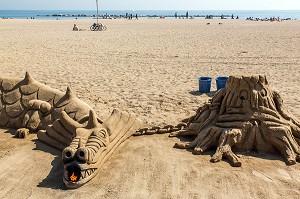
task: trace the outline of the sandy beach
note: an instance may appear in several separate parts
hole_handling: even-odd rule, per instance
[[[300,100],[299,96],[300,84],[299,73],[300,61],[300,21],[268,22],[260,22],[240,20],[228,20],[180,19],[100,20],[108,27],[107,31],[101,32],[88,31],[94,20],[34,20],[0,19],[0,77],[15,77],[22,78],[27,70],[37,80],[64,92],[69,85],[77,96],[94,108],[100,118],[107,118],[114,108],[134,113],[149,126],[171,124],[175,125],[183,119],[193,115],[199,106],[208,100],[216,90],[216,85],[214,80],[210,94],[202,94],[198,92],[198,76],[213,77],[246,74],[265,74],[268,78],[269,83],[281,93],[285,103],[293,114],[300,119]],[[239,168],[234,168],[224,161],[215,164],[208,162],[213,152],[198,156],[188,151],[173,148],[174,143],[180,140],[176,138],[168,138],[168,134],[136,137],[131,137],[120,146],[96,177],[86,185],[76,190],[65,190],[62,180],[62,167],[60,152],[37,141],[36,135],[30,135],[28,139],[22,140],[13,138],[12,131],[0,130],[0,198],[296,198],[300,197],[299,185],[300,181],[300,165],[286,166],[281,156],[264,154],[244,154],[241,159],[244,164]],[[71,32],[74,24],[85,31]]]

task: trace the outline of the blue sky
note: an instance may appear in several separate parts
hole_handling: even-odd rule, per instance
[[[300,10],[300,0],[99,0],[99,5],[100,9],[105,10],[133,10],[131,9],[140,10]],[[95,0],[0,0],[0,9],[20,9],[29,10],[33,9],[50,10],[95,10]]]

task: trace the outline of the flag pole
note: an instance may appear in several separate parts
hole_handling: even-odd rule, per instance
[[[98,12],[98,0],[96,0],[97,12],[97,25],[98,23],[98,15],[99,17]]]

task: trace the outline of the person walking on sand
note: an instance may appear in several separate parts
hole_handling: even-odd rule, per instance
[[[177,15],[178,16],[176,11],[175,14],[175,19],[177,19]]]
[[[186,19],[188,19],[189,13],[188,15],[188,10],[186,13]]]
[[[136,20],[138,20],[138,14],[136,14],[135,18],[136,16]]]

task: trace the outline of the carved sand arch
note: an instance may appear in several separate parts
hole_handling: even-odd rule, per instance
[[[216,148],[215,154],[211,157],[211,162],[218,162],[224,157],[230,161],[233,166],[241,166],[241,162],[232,149],[236,151],[251,151],[251,150],[271,153],[279,151],[285,159],[287,165],[295,164],[296,160],[300,160],[300,123],[284,106],[283,101],[278,92],[274,91],[269,88],[268,82],[265,76],[256,75],[254,76],[233,76],[229,77],[226,87],[218,91],[214,96],[210,102],[199,108],[195,116],[189,118],[187,128],[177,132],[171,133],[170,136],[196,136],[193,142],[180,143],[176,143],[174,147],[187,149],[192,148],[194,154],[199,154],[212,148]]]

